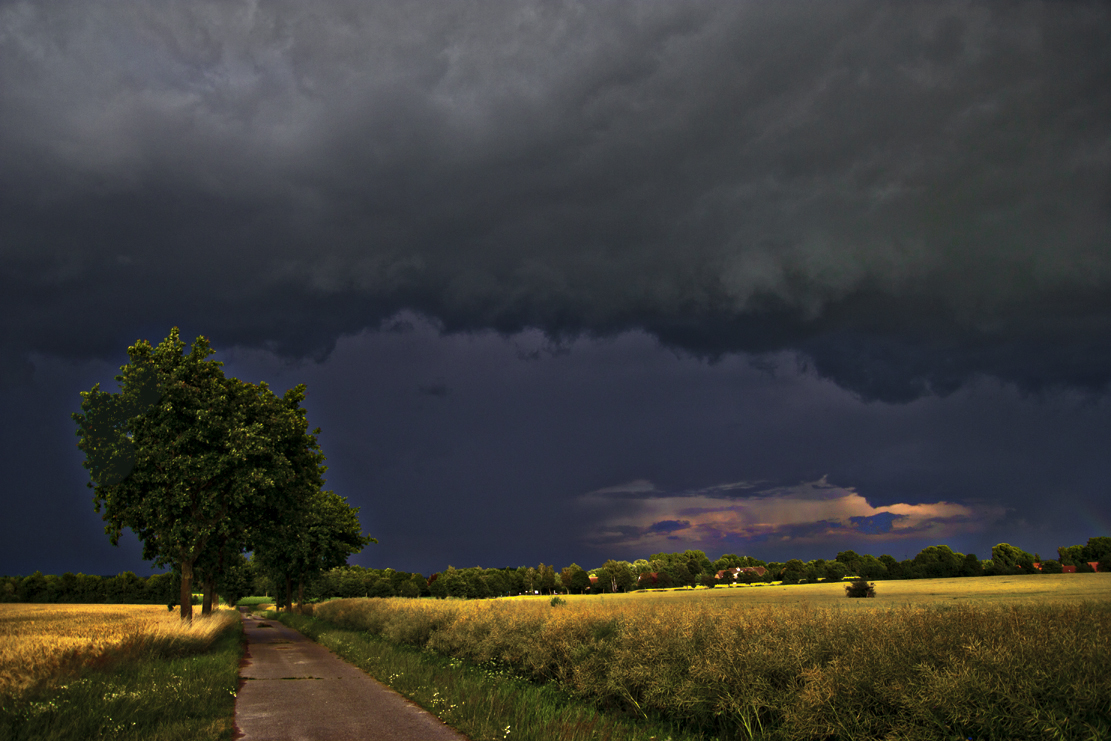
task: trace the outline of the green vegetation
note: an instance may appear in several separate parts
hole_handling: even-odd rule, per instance
[[[409,646],[396,644],[357,630],[339,628],[320,620],[289,613],[270,616],[302,632],[423,707],[474,741],[510,739],[522,741],[592,741],[599,738],[614,741],[641,741],[652,738],[676,741],[699,741],[706,737],[698,733],[684,733],[665,721],[631,717],[627,713],[601,711],[553,685],[539,685],[514,675],[511,671],[494,663],[477,664]]]
[[[1086,545],[1077,545],[1058,548],[1059,564],[1068,565],[1080,566],[1097,562],[1099,571],[1111,571],[1111,537],[1096,537],[1089,539]]]
[[[279,575],[284,584],[284,604],[293,605],[293,580],[298,584],[297,596],[299,605],[304,603],[304,582],[322,572],[345,564],[349,555],[359,552],[368,543],[376,540],[362,534],[357,509],[350,507],[344,498],[329,491],[316,491],[311,493],[304,506],[297,508],[291,515],[260,530],[255,543],[257,560],[263,570]]]
[[[242,636],[240,622],[233,618],[210,644],[154,642],[151,649],[137,656],[128,651],[128,657],[81,670],[79,674],[16,696],[0,697],[0,739],[7,741],[69,741],[73,739],[117,738],[150,741],[197,741],[201,739],[232,739],[234,710]]]
[[[125,572],[113,577],[67,573],[60,575],[44,575],[37,571],[27,577],[12,577],[0,576],[0,602],[94,604],[168,604],[177,600],[178,583],[173,574],[160,574],[147,577],[140,577],[131,572]]]
[[[679,553],[660,553],[632,562],[611,560],[588,572],[574,563],[558,572],[551,566],[504,568],[450,567],[429,577],[395,570],[344,566],[328,570],[306,583],[305,596],[311,602],[339,597],[414,597],[430,595],[441,598],[480,599],[505,596],[539,594],[549,595],[614,594],[695,587],[748,586],[779,584],[798,586],[838,583],[849,577],[862,577],[872,581],[884,581],[886,591],[893,582],[972,577],[1029,576],[1060,573],[1059,561],[1040,562],[1041,570],[1032,566],[1037,559],[1018,548],[1002,542],[993,548],[993,559],[981,560],[974,554],[961,554],[943,545],[926,547],[914,557],[900,562],[888,555],[877,557],[848,550],[838,553],[836,559],[792,560],[782,563],[763,561],[754,557],[725,554],[713,562],[701,551],[690,550]],[[1101,549],[1106,538],[1091,538],[1088,546],[1069,547],[1074,556],[1110,558]],[[979,593],[982,588],[969,582],[964,589]],[[266,584],[268,594],[278,585]],[[1111,571],[1110,563],[1098,570]],[[263,583],[256,580],[256,591]]]
[[[143,557],[160,566],[173,566],[180,582],[179,599],[182,619],[192,619],[190,596],[195,576],[204,584],[203,614],[209,614],[221,576],[241,565],[243,552],[253,551],[286,582],[344,562],[370,540],[361,535],[356,512],[343,498],[323,490],[324,458],[301,405],[307,390],[300,384],[278,398],[265,383],[251,384],[224,375],[221,363],[208,359],[214,352],[205,337],[197,337],[188,355],[175,327],[157,347],[142,339],[128,348],[129,363],[121,367],[117,393],[101,391],[98,384],[82,394],[81,411],[73,415],[96,510],[102,513],[106,533],[116,545],[124,528],[130,528],[143,544]],[[243,594],[242,578],[232,579],[233,601]]]
[[[341,600],[318,605],[314,615],[332,626],[482,666],[495,666],[517,678],[553,686],[591,707],[663,719],[690,733],[723,738],[804,739],[940,738],[981,739],[1105,738],[1111,731],[1111,642],[1111,602],[958,603],[872,608],[879,600],[844,600],[843,585],[810,585],[841,590],[841,605],[821,608],[807,605],[744,605],[744,599],[716,599],[719,589],[685,593],[708,597],[672,603],[643,595],[596,599],[567,597],[567,604],[553,608],[546,599],[481,601]],[[394,685],[393,671],[371,670],[381,680]],[[1100,581],[1106,595],[1105,576],[1080,577]],[[747,587],[743,592],[758,594],[771,590]]]
[[[838,554],[837,560],[790,561],[785,564],[766,563],[757,559],[726,554],[708,566],[694,558],[684,561],[688,554],[654,554],[652,561],[640,560],[623,566],[626,562],[610,561],[595,573],[597,584],[591,584],[589,574],[574,563],[557,575],[550,566],[490,569],[450,567],[429,579],[418,573],[344,565],[313,574],[311,569],[298,578],[299,592],[308,603],[335,598],[368,597],[440,597],[481,598],[532,594],[540,590],[553,595],[607,594],[684,589],[696,584],[705,587],[726,587],[729,595],[735,586],[770,586],[776,583],[801,587],[840,582],[853,575],[884,582],[883,592],[904,591],[892,584],[960,576],[997,577],[1001,575],[1042,577],[1062,573],[1063,566],[1058,560],[1038,561],[1040,569],[1024,568],[1028,554],[1007,544],[999,544],[992,550],[998,559],[980,562],[974,554],[961,555],[944,546],[929,546],[912,559],[900,563],[889,557],[861,556],[850,550]],[[25,577],[0,577],[0,602],[139,603],[176,601],[176,578],[172,573],[142,578],[128,572],[109,578],[79,575],[44,576],[38,573]],[[226,560],[219,593],[229,600],[252,593],[269,595],[266,600],[284,607],[291,602],[291,582],[273,570],[237,555]],[[1091,538],[1088,545],[1060,549],[1079,558],[1098,556],[1105,563],[1097,570],[1111,573],[1111,555],[1100,550],[1110,538]],[[300,545],[324,542],[341,543],[355,531],[338,527],[323,539],[311,534]],[[969,580],[962,589],[978,595],[992,581]],[[731,568],[750,569],[733,576]],[[1091,570],[1082,566],[1068,565],[1078,571]],[[694,579],[694,568],[704,569]]]
[[[851,598],[875,598],[875,589],[874,584],[870,583],[861,576],[845,587],[846,595]]]

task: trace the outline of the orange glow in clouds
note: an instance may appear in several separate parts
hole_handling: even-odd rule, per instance
[[[587,493],[581,501],[589,507],[603,507],[609,514],[599,517],[600,526],[592,539],[602,543],[674,548],[676,539],[695,547],[700,543],[711,544],[726,539],[790,540],[812,542],[847,537],[886,541],[908,538],[937,538],[978,531],[1001,518],[1006,511],[1002,506],[957,504],[952,502],[904,503],[874,506],[852,488],[832,485],[824,478],[790,487],[761,488],[742,482],[675,494],[658,491],[648,481],[640,480]]]

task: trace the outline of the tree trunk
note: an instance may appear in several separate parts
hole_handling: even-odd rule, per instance
[[[193,570],[193,562],[183,560],[181,569],[182,573],[180,592],[180,616],[182,620],[191,622],[192,618],[192,592]]]
[[[298,585],[298,589],[297,608],[298,613],[303,613],[303,577],[299,577]]]
[[[219,555],[216,571],[211,580],[211,605],[210,609],[219,609],[219,599],[216,587],[216,574],[223,574],[224,554],[225,547],[228,540],[228,536],[224,535],[220,542],[218,551]]]
[[[292,581],[291,577],[287,575],[286,578],[286,601],[287,611],[293,612],[292,587]]]
[[[212,612],[214,588],[214,578],[211,574],[206,574],[203,583],[203,599],[201,617],[208,617]]]

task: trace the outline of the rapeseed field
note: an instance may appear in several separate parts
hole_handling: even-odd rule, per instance
[[[313,615],[330,623],[512,673],[528,680],[553,683],[587,703],[636,715],[660,717],[719,738],[1092,739],[1111,735],[1111,581],[1102,575],[1072,575],[1072,583],[1052,577],[1022,577],[1013,589],[992,578],[878,583],[876,600],[846,600],[841,584],[754,589],[729,595],[714,590],[584,597],[553,606],[547,599],[460,601],[388,599],[337,600],[317,606]],[[962,592],[978,589],[980,596],[961,598]],[[842,590],[835,603],[831,587]]]

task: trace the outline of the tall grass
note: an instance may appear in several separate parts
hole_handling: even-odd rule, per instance
[[[511,672],[496,666],[480,666],[349,629],[337,628],[321,620],[283,612],[275,618],[304,633],[439,717],[474,741],[512,740],[517,741],[645,741],[652,739],[679,741],[704,741],[704,735],[683,733],[671,723],[631,718],[622,713],[605,713],[579,700],[552,684],[538,685],[517,677]]]
[[[572,602],[556,608],[541,602],[501,601],[468,602],[388,599],[330,601],[317,607],[315,614],[329,623],[480,664],[500,666],[529,680],[554,682],[564,691],[595,706],[668,718],[691,730],[731,738],[804,739],[984,739],[1107,738],[1111,733],[1111,607],[1108,603],[924,606],[908,606],[871,610],[785,606],[744,607],[712,600],[682,604]]]

